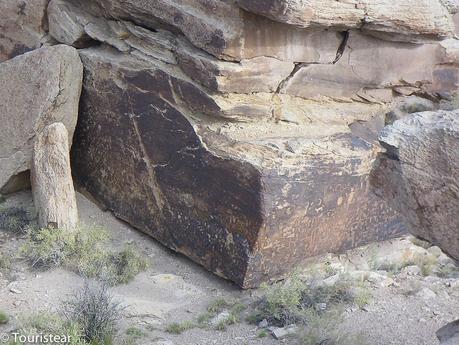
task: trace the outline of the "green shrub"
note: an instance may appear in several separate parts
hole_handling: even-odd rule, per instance
[[[249,316],[247,321],[255,324],[265,319],[267,320],[269,324],[281,327],[295,323],[296,324],[306,322],[310,310],[315,310],[321,305],[325,305],[325,310],[320,310],[317,312],[321,313],[347,305],[357,304],[362,306],[369,303],[371,296],[364,293],[368,291],[362,288],[356,289],[355,282],[348,279],[344,276],[341,276],[336,283],[329,285],[322,284],[322,277],[316,272],[312,272],[309,276],[301,278],[299,274],[295,273],[289,278],[282,282],[276,283],[270,286],[266,285],[262,285],[264,294],[259,300],[254,310]]]
[[[109,237],[107,231],[101,228],[82,228],[72,231],[45,228],[34,231],[29,231],[26,243],[21,247],[21,252],[33,267],[43,269],[60,266],[64,266],[88,278],[98,278],[112,285],[128,283],[140,272],[147,268],[147,264],[144,258],[135,252],[132,246],[127,246],[120,252],[113,252],[107,249]]]
[[[207,306],[207,311],[212,314],[215,314],[230,306],[230,303],[225,300],[226,299],[220,298],[219,298],[210,303],[208,307]]]
[[[320,313],[311,308],[305,312],[305,327],[300,327],[300,328],[296,335],[301,345],[320,345],[324,344],[329,345],[360,345],[364,344],[363,336],[359,335],[351,335],[340,330],[340,326],[343,320],[341,311],[337,310],[328,311],[324,313]]]
[[[0,252],[0,271],[6,271],[10,269],[11,267],[11,262],[9,258],[4,255],[4,254]]]
[[[110,255],[110,261],[114,268],[114,273],[112,276],[112,283],[119,284],[125,284],[129,282],[134,279],[137,274],[147,269],[147,263],[143,257],[136,253],[134,249],[131,245],[127,245],[120,253]]]
[[[167,332],[173,334],[180,334],[188,330],[195,328],[195,324],[191,321],[183,321],[185,322],[177,323],[173,323],[167,326],[165,330]]]
[[[9,322],[9,318],[7,314],[5,312],[1,311],[0,312],[0,325],[3,324],[7,324]]]

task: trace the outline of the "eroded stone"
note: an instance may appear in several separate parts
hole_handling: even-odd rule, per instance
[[[69,131],[69,142],[71,142],[78,115],[78,107],[82,81],[82,65],[77,52],[74,48],[62,45],[48,47],[44,47],[17,57],[0,64],[0,82],[2,86],[0,90],[0,122],[2,126],[0,138],[0,190],[6,185],[11,178],[31,168],[34,141],[37,134],[50,124],[56,122],[62,122]]]

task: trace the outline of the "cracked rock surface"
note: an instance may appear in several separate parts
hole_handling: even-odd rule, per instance
[[[400,210],[407,222],[412,233],[437,245],[454,258],[459,261],[459,240],[457,232],[459,228],[459,221],[457,214],[459,207],[458,183],[459,159],[456,155],[459,151],[459,111],[450,111],[426,112],[412,114],[387,127],[383,132],[380,139],[382,143],[387,149],[387,153],[382,157],[378,173],[375,182],[380,188],[380,192]]]
[[[73,171],[79,185],[119,217],[204,266],[211,271],[247,288],[258,286],[261,282],[281,277],[304,259],[330,251],[337,252],[369,242],[395,237],[406,231],[398,214],[388,203],[374,194],[368,179],[381,148],[376,137],[384,125],[385,115],[402,96],[426,97],[434,103],[454,96],[458,82],[457,41],[454,37],[453,6],[439,1],[406,2],[394,5],[383,0],[334,2],[325,10],[319,1],[285,1],[182,0],[178,1],[52,0],[48,7],[49,33],[59,42],[79,48],[85,71],[80,113],[73,150]]]

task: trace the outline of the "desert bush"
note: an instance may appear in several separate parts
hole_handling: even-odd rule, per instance
[[[172,334],[180,334],[188,330],[195,328],[197,326],[191,321],[188,320],[180,323],[174,323],[170,324],[166,327],[165,331]]]
[[[143,257],[136,253],[132,245],[127,245],[124,250],[116,254],[111,254],[109,262],[111,262],[114,268],[114,273],[112,276],[112,283],[119,284],[125,284],[129,282],[134,279],[137,274],[143,271],[147,268],[147,263]]]
[[[107,249],[109,237],[108,233],[105,229],[84,227],[73,231],[45,228],[28,232],[26,243],[22,247],[21,252],[34,268],[46,269],[59,266],[64,266],[88,278],[98,278],[112,285],[128,283],[140,272],[146,269],[147,264],[144,258],[135,252],[133,246],[126,246],[121,252],[114,252]]]
[[[342,316],[342,312],[338,310],[332,310],[324,313],[320,313],[311,308],[305,312],[305,326],[300,326],[296,336],[300,345],[364,345],[364,340],[362,335],[354,335],[344,332],[339,328],[343,321]]]
[[[0,230],[6,231],[15,234],[23,234],[27,229],[30,223],[29,215],[25,209],[16,207],[11,207],[7,208],[3,207],[0,210]]]
[[[266,284],[263,285],[264,295],[259,302],[254,314],[250,315],[249,322],[256,323],[264,319],[270,324],[282,327],[294,323],[301,323],[306,319],[305,312],[309,312],[309,309],[313,309],[320,304],[326,305],[327,310],[337,306],[356,303],[356,295],[352,282],[343,278],[339,279],[335,284],[329,285],[321,284],[321,278],[313,274],[306,278],[301,278],[298,274],[294,274],[283,282],[276,283],[270,286]]]
[[[78,325],[81,329],[84,340],[88,342],[100,344],[111,343],[115,333],[115,327],[119,318],[122,307],[111,295],[108,291],[107,285],[94,282],[86,281],[82,289],[75,292],[68,300],[63,303],[61,311],[68,324]]]
[[[5,271],[9,270],[11,266],[11,262],[10,259],[1,252],[0,253],[0,271]]]

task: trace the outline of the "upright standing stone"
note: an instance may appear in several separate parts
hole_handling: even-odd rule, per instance
[[[73,229],[77,226],[78,220],[78,215],[75,192],[71,173],[68,138],[68,132],[66,126],[59,122],[50,125],[43,130],[36,138],[34,147],[33,164],[31,172],[32,188],[35,206],[38,212],[40,227],[46,227],[69,229]]]

